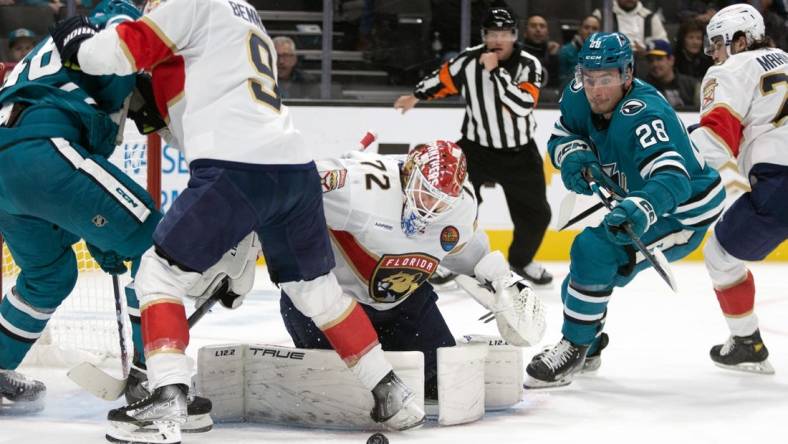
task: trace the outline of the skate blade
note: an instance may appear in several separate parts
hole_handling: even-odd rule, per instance
[[[186,422],[181,427],[181,433],[203,433],[207,432],[211,430],[213,426],[213,422],[209,414],[201,414],[199,415],[189,415]]]
[[[179,424],[172,421],[167,421],[155,422],[149,425],[141,427],[131,423],[110,421],[105,437],[109,441],[114,443],[131,444],[181,444],[181,433]]]
[[[5,416],[26,415],[35,414],[43,411],[45,407],[45,403],[43,399],[32,401],[22,401],[10,402],[3,398],[0,402],[0,416]]]
[[[536,379],[526,374],[526,378],[524,382],[523,387],[530,390],[537,389],[541,389],[562,387],[571,384],[574,375],[569,375],[555,381],[544,381]]]
[[[749,373],[764,374],[770,375],[775,373],[774,367],[770,364],[768,360],[765,360],[760,362],[748,362],[742,363],[735,365],[727,365],[715,362],[713,363],[717,366],[724,369],[737,371]]]
[[[581,373],[589,373],[596,372],[601,366],[601,358],[586,358],[582,368]]]
[[[424,424],[426,417],[424,410],[415,402],[415,396],[412,396],[395,415],[382,423],[388,428],[395,431],[402,431],[417,428]]]

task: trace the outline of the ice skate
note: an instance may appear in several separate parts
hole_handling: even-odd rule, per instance
[[[526,368],[526,378],[524,386],[529,389],[555,387],[567,385],[571,383],[576,373],[582,369],[588,347],[575,345],[563,337],[560,342],[550,349],[535,356]]]
[[[716,365],[722,368],[733,370],[755,373],[768,374],[774,374],[774,369],[767,359],[769,354],[760,336],[759,330],[748,336],[730,336],[728,340],[723,344],[719,344],[712,347],[710,351],[710,356]]]
[[[108,441],[117,443],[138,444],[176,444],[181,442],[181,425],[185,423],[187,418],[187,396],[188,386],[180,384],[173,384],[157,388],[150,396],[121,408],[111,410],[108,414],[109,426],[106,436]]]
[[[511,270],[524,278],[530,282],[535,286],[548,288],[552,285],[553,277],[542,265],[536,262],[532,262],[523,267],[515,266],[510,266]]]
[[[405,430],[422,425],[425,419],[425,413],[417,403],[415,394],[391,371],[382,379],[372,391],[375,402],[371,415],[372,419],[376,422],[382,423],[392,430]]]
[[[44,406],[44,399],[46,392],[46,387],[42,382],[28,378],[16,371],[0,369],[0,414],[31,413],[37,412],[43,410]]]
[[[207,398],[193,395],[191,389],[187,397],[187,420],[181,427],[181,433],[202,433],[211,430],[213,426],[213,422],[210,416],[212,405],[211,401]],[[127,403],[131,404],[137,402],[149,396],[147,376],[144,371],[132,365],[124,392]]]

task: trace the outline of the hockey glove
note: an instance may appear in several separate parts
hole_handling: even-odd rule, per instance
[[[475,277],[477,282],[470,282],[474,279],[467,276],[461,275],[456,278],[459,285],[465,290],[478,302],[494,314],[497,326],[502,338],[512,345],[519,346],[526,346],[535,344],[542,340],[546,327],[542,300],[521,277],[511,272],[507,263],[500,251],[493,251],[480,260],[474,269]]]
[[[227,308],[234,309],[242,304],[245,296],[252,289],[256,267],[256,260],[260,250],[260,243],[256,235],[253,231],[243,239],[234,247],[227,251],[218,262],[203,273],[200,278],[186,294],[195,299],[195,309],[203,304],[216,292],[220,290],[225,279],[230,279],[227,293],[220,296],[220,303]]]
[[[141,73],[136,75],[135,87],[131,99],[128,112],[128,117],[134,121],[140,134],[146,135],[160,130],[168,126],[159,112],[155,102],[151,77],[145,73]]]
[[[632,243],[632,239],[624,229],[624,224],[629,224],[634,234],[639,237],[643,235],[657,220],[657,215],[651,203],[642,197],[631,196],[622,201],[605,216],[604,223],[607,229],[606,233],[609,239],[613,242],[620,245],[626,245]]]
[[[102,270],[111,275],[119,275],[123,274],[128,270],[124,262],[126,259],[111,251],[105,252],[94,246],[86,243],[89,253],[98,264]]]
[[[561,177],[565,187],[569,190],[579,194],[589,195],[593,194],[591,189],[583,175],[584,170],[595,164],[598,166],[598,159],[588,146],[583,143],[586,148],[577,149],[566,154],[560,166]],[[582,142],[576,142],[578,145]]]
[[[50,28],[50,33],[57,48],[64,66],[69,67],[69,64],[78,66],[77,52],[83,42],[98,33],[98,28],[90,22],[88,18],[82,15],[78,15],[60,21]]]

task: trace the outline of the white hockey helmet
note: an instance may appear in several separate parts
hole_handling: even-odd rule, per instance
[[[736,4],[724,8],[717,12],[710,20],[706,30],[706,38],[705,51],[707,55],[711,55],[716,47],[724,45],[729,56],[732,55],[730,51],[730,46],[736,33],[741,32],[745,35],[748,46],[765,38],[765,27],[762,15],[752,6],[748,4]]]

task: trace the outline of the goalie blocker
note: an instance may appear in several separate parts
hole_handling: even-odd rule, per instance
[[[336,353],[330,350],[302,349],[268,345],[232,344],[201,347],[198,357],[197,387],[199,392],[212,400],[214,407],[212,415],[215,421],[234,421],[261,422],[281,425],[351,430],[381,430],[384,426],[371,420],[370,413],[374,404],[371,394],[358,381]],[[475,421],[483,417],[485,410],[505,409],[519,403],[522,394],[523,366],[521,349],[507,344],[499,338],[467,335],[457,346],[438,348],[438,424],[451,425]],[[421,352],[386,352],[386,356],[400,377],[416,394],[418,404],[424,405],[424,360]]]

